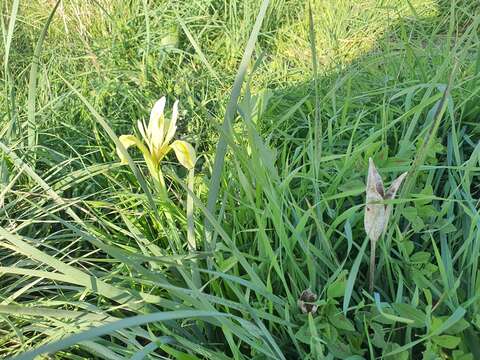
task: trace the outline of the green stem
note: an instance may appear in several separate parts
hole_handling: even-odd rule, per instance
[[[188,247],[190,252],[196,251],[196,243],[194,226],[193,207],[193,199],[191,195],[187,191],[186,215],[187,213],[187,237]],[[187,184],[188,190],[193,193],[194,189],[193,190],[194,184],[194,169],[191,169],[188,174]]]
[[[186,211],[187,219],[187,238],[188,248],[189,252],[193,253],[197,250],[197,246],[195,236],[194,209],[193,196],[190,194],[194,192],[194,170],[193,168],[188,172],[187,183],[188,190],[187,195]],[[196,259],[192,259],[192,279],[194,284],[197,288],[201,288],[201,280],[200,275],[197,268],[197,263]]]
[[[163,174],[160,165],[155,166],[147,161],[147,165],[152,176],[154,180],[155,185],[162,204],[164,208],[169,204],[170,200],[168,196]],[[178,231],[175,225],[175,222],[171,214],[168,210],[162,209],[161,213],[163,214],[166,220],[168,227],[170,230],[169,234],[171,234],[175,241],[175,246],[171,239],[167,234],[168,241],[172,250],[177,253],[182,253],[182,244],[178,235]],[[174,250],[177,249],[177,251]]]

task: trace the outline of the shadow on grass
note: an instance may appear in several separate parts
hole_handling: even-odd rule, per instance
[[[243,289],[213,275],[209,278],[221,296],[241,306],[217,305],[226,311],[249,317],[243,309],[267,308],[261,316],[288,359],[314,357],[316,348],[324,345],[338,358],[367,353],[370,340],[377,356],[383,347],[388,352],[425,334],[425,328],[408,329],[381,317],[372,305],[370,294],[364,293],[367,258],[362,261],[354,284],[350,306],[358,305],[343,318],[341,310],[346,276],[350,274],[364,238],[362,206],[367,159],[372,155],[384,178],[390,179],[408,168],[432,121],[432,111],[455,63],[459,63],[452,92],[453,107],[448,108],[441,127],[411,194],[402,194],[403,211],[396,212],[397,225],[379,245],[376,289],[382,301],[407,305],[394,309],[397,317],[422,319],[430,308],[442,322],[466,301],[474,298],[476,267],[471,255],[478,243],[469,232],[475,221],[476,202],[474,188],[478,170],[473,160],[467,170],[461,166],[471,160],[478,138],[478,83],[476,78],[477,38],[463,35],[478,33],[478,24],[473,24],[478,9],[473,2],[458,2],[453,22],[449,21],[450,1],[441,1],[438,17],[425,19],[402,19],[388,28],[373,50],[344,67],[319,76],[316,89],[311,80],[287,88],[265,91],[260,97],[265,106],[256,120],[259,129],[271,149],[276,149],[276,170],[281,181],[268,188],[268,182],[260,183],[261,167],[243,169],[242,179],[249,177],[256,197],[250,206],[243,206],[247,199],[237,199],[243,184],[236,184],[235,169],[229,169],[225,201],[229,201],[222,223],[253,267],[260,282],[265,282],[289,309],[279,309],[262,293],[253,294],[260,286],[244,294]],[[68,161],[75,152],[86,153],[93,148],[95,153],[89,160],[100,163],[111,161],[111,149],[96,127],[85,137],[83,123],[76,122],[72,132],[83,149],[65,149],[68,140],[59,143],[56,133],[63,134],[64,123],[49,131],[54,134],[50,143],[44,141],[45,152],[36,170],[48,172],[61,161]],[[131,93],[139,86],[133,74],[128,84],[124,77],[104,88],[105,98],[97,101],[106,117],[127,109],[127,115],[116,116],[131,128],[132,119],[149,94],[142,95],[142,102]],[[134,195],[116,179],[98,176],[102,182],[84,181],[86,190],[75,184],[75,193],[62,192],[62,196],[75,198],[88,193],[97,195],[91,208],[105,206],[109,213],[94,220],[114,234],[120,221],[111,193],[101,194],[98,189],[115,189],[110,181],[120,188],[123,196]],[[298,312],[296,298],[308,286],[317,293],[322,304],[314,320],[324,344],[319,345],[306,317]],[[220,328],[204,341],[203,326],[180,327],[191,339],[231,355],[224,333]],[[214,255],[228,276],[239,281],[251,280],[234,259],[224,260],[233,253],[224,245]],[[134,215],[142,234],[157,242],[160,236],[135,210]],[[77,106],[72,119],[86,122],[92,117],[74,101],[60,98],[63,108]],[[37,237],[40,228],[48,235],[62,231],[36,222],[23,230],[27,235]],[[189,288],[173,266],[161,274],[180,286]],[[461,339],[474,338],[475,310],[472,305],[467,314],[468,330],[474,334]],[[112,237],[115,245],[123,241],[136,249],[125,229],[121,229],[123,236]],[[178,299],[177,295],[162,288],[162,297]],[[240,164],[247,150],[241,148],[242,154],[231,154]],[[270,311],[285,324],[295,324],[291,328],[266,315]],[[20,209],[18,217],[22,222],[29,210]],[[243,343],[239,352],[249,354],[248,344]],[[136,48],[129,43],[123,45],[132,53]],[[118,104],[130,99],[129,105],[122,108]],[[280,202],[270,201],[272,192]],[[432,194],[440,198],[433,201],[427,197]],[[424,351],[421,343],[414,353]],[[101,204],[101,195],[109,200]],[[151,94],[157,87],[151,83]],[[119,264],[112,259],[112,268]],[[87,179],[94,177],[88,172]]]
[[[316,253],[305,244],[289,250],[299,259],[289,265],[287,259],[282,266],[291,292],[298,294],[308,287],[323,295],[321,299],[329,302],[321,308],[328,313],[329,306],[340,312],[336,305],[341,299],[330,298],[325,288],[341,278],[341,266],[350,271],[358,251],[350,252],[352,246],[358,249],[364,240],[363,220],[364,182],[369,156],[373,158],[388,182],[403,171],[411,170],[411,165],[431,130],[437,106],[453,72],[453,84],[444,117],[408,194],[402,193],[390,228],[380,245],[375,288],[383,302],[415,304],[424,318],[430,306],[432,293],[436,317],[449,317],[463,303],[473,299],[471,278],[467,275],[450,296],[457,300],[445,301],[441,289],[447,290],[454,285],[439,277],[439,271],[447,271],[451,279],[461,279],[464,273],[475,274],[477,270],[468,259],[465,242],[472,242],[467,232],[457,233],[473,220],[471,213],[453,203],[452,199],[466,201],[473,212],[478,201],[476,184],[480,179],[478,169],[466,175],[461,168],[467,162],[475,165],[478,149],[479,85],[480,55],[478,37],[478,3],[459,1],[454,8],[450,1],[438,1],[438,17],[403,19],[390,27],[372,50],[345,67],[320,76],[315,80],[282,89],[270,89],[258,94],[255,120],[270,149],[276,149],[276,162],[278,173],[285,174],[287,187],[283,201],[282,224],[291,223],[294,228],[308,229],[292,235],[303,237],[324,255]],[[380,333],[383,326],[369,318],[367,335],[373,337],[374,356],[384,356],[406,344],[411,358],[420,358],[422,354],[449,353],[448,345],[428,340],[414,346],[412,338],[425,335],[425,330],[387,330],[391,336],[386,342]],[[340,358],[361,354],[346,326],[336,326],[336,337],[330,333],[331,329],[326,325],[317,329],[330,352]],[[471,324],[457,334],[462,340],[457,355],[470,352],[477,358],[478,354],[475,310],[468,309],[465,319]],[[365,257],[356,278],[351,303],[372,302],[366,291],[368,261]],[[274,250],[282,249],[281,227],[272,220],[272,231],[267,234]],[[307,349],[316,335],[299,321],[300,331],[295,336]],[[288,359],[302,358],[301,351],[282,338]],[[414,314],[394,307],[393,314],[409,319]],[[355,324],[362,324],[362,319],[355,314],[350,317]],[[284,286],[277,277],[272,288],[278,289]],[[259,264],[259,270],[268,273],[269,264]],[[434,201],[423,198],[432,195],[439,198]],[[419,290],[427,295],[419,300]]]

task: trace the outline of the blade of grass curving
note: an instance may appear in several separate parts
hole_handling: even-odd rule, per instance
[[[118,320],[118,318],[105,314],[99,314],[83,311],[79,311],[55,309],[44,307],[9,305],[0,305],[0,313],[5,314],[13,314],[26,316],[43,317],[60,318],[72,320],[80,320],[92,322],[110,322]]]
[[[54,274],[48,274],[41,272],[38,276],[47,277],[80,285],[116,302],[124,304],[128,303],[132,309],[140,310],[146,305],[137,301],[141,300],[153,303],[158,303],[162,298],[148,294],[134,294],[111,285],[92,275],[90,275],[47,254],[30,245],[20,236],[12,234],[4,228],[0,226],[0,237],[8,241],[16,247],[16,251],[47,265],[63,273],[66,277]],[[16,273],[22,273],[22,269],[15,269]],[[31,270],[30,269],[32,275],[38,275]],[[9,269],[9,272],[13,272],[13,269]],[[6,271],[5,267],[2,271]]]
[[[44,41],[46,37],[48,29],[53,19],[53,17],[62,0],[58,0],[51,12],[43,28],[35,48],[30,71],[29,83],[28,87],[27,110],[28,148],[31,149],[36,145],[36,135],[35,112],[35,104],[37,88],[37,79],[39,63]]]
[[[92,339],[115,332],[120,330],[154,322],[164,322],[172,320],[199,318],[210,318],[214,319],[218,317],[226,317],[235,318],[234,315],[211,311],[182,310],[177,311],[163,312],[158,312],[145,315],[139,315],[116,321],[112,323],[90,329],[54,342],[41,346],[36,349],[17,356],[11,357],[10,360],[34,360],[37,356],[48,353],[49,354],[54,353],[60,350],[68,348],[81,342]]]
[[[253,53],[254,47],[270,0],[263,0],[253,28],[248,41],[239,67],[236,76],[230,96],[230,99],[226,111],[222,128],[225,133],[231,133],[232,124],[234,120],[237,108],[237,104],[241,91],[242,86],[247,69],[248,64]],[[226,151],[227,151],[227,142],[223,134],[221,133],[216,149],[212,173],[209,185],[209,191],[207,201],[207,211],[215,217],[216,212],[215,208],[219,192],[221,175],[223,169]],[[212,242],[212,236],[213,226],[208,219],[205,219],[205,233],[206,249],[211,252],[215,246]]]

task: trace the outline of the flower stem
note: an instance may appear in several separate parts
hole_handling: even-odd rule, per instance
[[[375,270],[376,242],[372,241],[371,242],[371,251],[370,258],[369,277],[369,292],[372,293],[374,288]]]
[[[187,237],[188,249],[190,253],[194,253],[197,249],[197,246],[195,236],[194,208],[193,198],[191,194],[194,192],[194,168],[188,171],[187,182],[187,186],[189,191],[187,193],[186,210],[187,220]],[[197,259],[192,259],[192,279],[195,286],[199,289],[202,287],[201,279],[198,269]]]
[[[164,215],[166,222],[170,231],[168,238],[168,240],[172,250],[177,253],[182,253],[182,243],[178,235],[178,230],[175,225],[175,221],[170,210],[166,209],[169,205],[170,201],[164,179],[164,175],[159,165],[156,170],[154,178],[155,182],[162,205],[166,207],[160,212]],[[171,240],[171,236],[175,242],[175,247]]]
[[[196,251],[196,244],[194,224],[193,207],[193,199],[189,192],[187,194],[186,212],[187,218],[187,237],[188,247],[190,252]],[[189,191],[193,192],[194,182],[194,169],[190,169],[188,173],[187,186]]]

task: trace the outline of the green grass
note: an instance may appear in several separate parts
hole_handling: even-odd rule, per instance
[[[311,1],[311,15],[308,2],[270,0],[257,35],[254,25],[263,1],[196,0],[192,1],[61,1],[48,25],[56,1],[2,1],[2,42],[0,146],[0,349],[1,358],[110,359],[440,359],[471,360],[480,359],[480,211],[480,28],[480,7],[477,1],[415,0]],[[137,119],[147,118],[152,104],[166,94],[169,110],[175,98],[180,99],[181,117],[176,137],[193,143],[199,156],[193,180],[171,155],[163,165],[170,198],[161,198],[138,151],[132,150],[130,166],[121,166],[115,152],[116,136],[133,132]],[[369,248],[363,224],[368,157],[372,157],[387,184],[404,171],[410,172],[396,199],[388,229],[377,245],[377,263],[374,293],[368,293]],[[302,314],[296,300],[308,288],[318,295],[316,314]],[[194,237],[198,251],[188,248]]]

